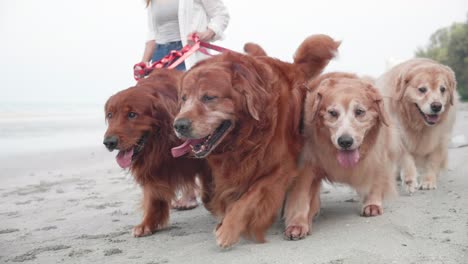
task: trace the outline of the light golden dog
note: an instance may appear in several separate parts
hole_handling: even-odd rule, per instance
[[[292,240],[304,238],[309,232],[312,217],[319,211],[320,205],[319,191],[322,179],[335,183],[346,183],[356,190],[363,200],[363,206],[361,212],[362,216],[376,216],[383,213],[382,200],[396,193],[394,176],[396,172],[398,155],[400,147],[397,131],[391,127],[379,92],[371,83],[352,74],[342,73],[329,73],[321,76],[308,85],[310,91],[306,97],[304,119],[304,131],[305,143],[302,154],[302,170],[290,191],[287,200],[285,210],[285,220],[286,224],[285,237]]]
[[[399,128],[402,140],[406,150],[402,158],[402,173],[407,191],[411,193],[418,187],[417,178],[417,167],[422,174],[421,189],[435,189],[437,185],[437,177],[442,169],[447,167],[448,144],[455,121],[456,113],[456,105],[458,98],[456,91],[456,82],[454,73],[450,68],[428,59],[412,59],[396,66],[380,77],[377,81],[377,85],[381,90],[383,94],[389,97],[389,102],[386,104],[389,112],[393,117]]]

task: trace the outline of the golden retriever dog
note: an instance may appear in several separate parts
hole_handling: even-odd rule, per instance
[[[197,158],[206,158],[213,172],[213,195],[209,206],[211,210],[221,220],[215,231],[217,244],[223,248],[229,247],[238,242],[242,235],[263,243],[266,231],[273,222],[280,207],[282,206],[286,191],[293,177],[297,175],[297,167],[302,141],[300,130],[301,115],[306,91],[302,84],[319,74],[334,56],[340,43],[325,35],[316,35],[308,38],[300,45],[294,59],[294,63],[288,63],[265,56],[256,57],[234,53],[227,53],[200,62],[182,77],[179,93],[181,100],[181,110],[175,119],[174,126],[177,136],[187,141],[172,151],[177,156],[190,152]]]
[[[377,81],[377,85],[384,95],[390,97],[386,105],[389,112],[399,128],[401,137],[406,150],[403,155],[402,168],[402,175],[407,191],[411,193],[418,187],[418,168],[422,175],[422,180],[419,186],[422,189],[435,189],[437,185],[437,178],[441,170],[447,167],[448,145],[456,116],[456,106],[458,99],[456,91],[456,82],[454,72],[448,67],[431,60],[418,58],[407,61],[394,67],[380,77]]]
[[[198,174],[202,187],[202,199],[205,204],[209,201],[209,187],[211,183],[211,173],[206,161],[183,157],[175,159],[171,155],[171,148],[182,143],[175,135],[172,126],[178,107],[177,84],[182,73],[175,70],[156,69],[146,79],[142,79],[135,86],[119,92],[109,98],[105,106],[106,119],[108,127],[104,137],[104,144],[109,151],[117,150],[116,162],[124,169],[129,169],[137,183],[143,188],[143,208],[144,214],[142,222],[133,228],[133,236],[138,237],[149,235],[158,230],[168,225],[171,201],[175,199],[177,190],[194,190],[196,177]]]
[[[363,203],[361,215],[368,217],[383,214],[382,200],[395,194],[395,181],[394,176],[396,172],[398,155],[400,147],[398,135],[389,122],[380,93],[371,83],[352,74],[344,73],[327,73],[312,81],[308,86],[310,91],[307,95],[305,103],[304,124],[304,132],[305,142],[302,154],[302,166],[301,173],[296,179],[288,195],[285,208],[285,238],[293,240],[304,238],[310,231],[311,219],[320,210],[320,188],[322,179],[333,183],[344,183],[355,189],[362,199]]]

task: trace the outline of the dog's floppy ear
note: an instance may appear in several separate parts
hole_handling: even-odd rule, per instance
[[[377,104],[377,109],[379,116],[381,122],[387,126],[389,126],[388,117],[387,113],[384,106],[384,102],[382,98],[375,100],[374,103]]]
[[[336,83],[336,79],[332,78],[321,78],[319,77],[310,82],[306,87],[308,92],[306,100],[312,104],[306,106],[310,109],[306,109],[309,114],[310,122],[314,121],[318,114],[320,108],[323,95],[322,96],[322,91],[323,87],[327,87],[328,90]]]
[[[316,78],[315,78],[308,82],[308,84],[304,84],[305,88],[310,92],[317,90],[319,87],[324,86],[330,87],[336,84],[336,79],[332,77],[329,77],[329,74],[325,74],[321,76]]]
[[[375,106],[376,111],[378,112],[379,118],[382,123],[387,126],[389,126],[389,118],[384,105],[384,101],[382,97],[378,91],[373,85],[369,84],[367,86],[367,90],[371,99],[373,102]]]
[[[456,88],[457,84],[455,74],[451,68],[447,66],[444,66],[447,72],[448,88],[447,86],[449,93],[449,99],[450,105],[453,105],[454,103],[455,98],[456,94]]]
[[[316,90],[311,90],[314,88],[309,85],[307,90],[307,96],[305,105],[306,109],[305,110],[308,116],[307,121],[312,123],[315,119],[317,117],[320,107],[322,103],[322,94],[320,90],[316,87],[315,86]]]
[[[233,79],[233,85],[242,93],[245,98],[248,112],[254,119],[258,121],[261,119],[259,114],[262,109],[264,100],[268,95],[263,87],[265,84],[262,78],[259,74],[257,70],[253,65],[249,68],[241,63],[235,62],[231,64],[231,70],[234,74]]]
[[[396,100],[400,101],[402,100],[408,86],[410,79],[410,77],[408,73],[404,74],[400,74],[397,79],[396,82],[396,84],[394,84],[396,88]]]
[[[307,121],[311,122],[315,120],[316,116],[317,116],[321,105],[322,97],[322,93],[318,90],[317,90],[313,92],[309,92],[307,100],[312,104],[307,106],[311,108],[305,110],[308,111],[309,115],[308,113],[310,119]]]

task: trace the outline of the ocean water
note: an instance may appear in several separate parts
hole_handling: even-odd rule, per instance
[[[106,127],[104,119],[104,108],[103,104],[56,103],[22,103],[0,102],[0,159],[2,156],[26,153],[39,153],[47,151],[61,150],[92,147],[93,146],[102,146],[102,140]]]

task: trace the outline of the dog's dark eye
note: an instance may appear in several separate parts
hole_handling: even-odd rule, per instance
[[[106,117],[109,119],[113,117],[111,116],[113,116],[111,112],[107,113]]]
[[[213,100],[217,98],[217,96],[215,96],[203,95],[202,100],[204,102],[208,102]]]
[[[418,92],[425,93],[427,92],[427,88],[425,87],[421,87],[417,89],[420,91]]]
[[[337,116],[338,118],[338,114],[339,115],[337,111],[333,110],[329,110],[328,112],[331,116],[336,118]]]
[[[129,112],[128,114],[128,118],[130,119],[134,119],[139,115],[137,113],[133,112]]]
[[[441,93],[444,93],[446,90],[447,89],[443,86],[441,86],[440,89]]]
[[[358,116],[363,116],[365,113],[365,111],[361,109],[356,109],[355,111],[355,115]]]
[[[183,100],[181,101],[186,101],[187,100],[186,95],[183,95],[181,99]]]

